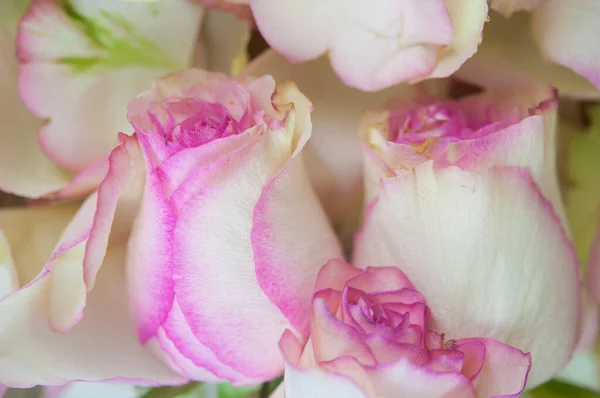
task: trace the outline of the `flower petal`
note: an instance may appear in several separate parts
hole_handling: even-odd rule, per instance
[[[250,378],[270,379],[281,372],[283,365],[279,351],[274,343],[285,329],[291,327],[288,320],[268,297],[257,282],[257,271],[252,267],[254,256],[251,238],[253,212],[267,184],[285,165],[291,154],[291,149],[273,148],[282,143],[269,141],[292,131],[264,131],[261,138],[239,162],[239,168],[231,173],[226,179],[213,185],[205,186],[181,208],[174,232],[175,249],[174,254],[175,264],[174,273],[176,297],[183,313],[193,333],[200,342],[211,350],[221,362],[232,367]],[[299,277],[307,279],[312,271],[312,280],[309,286],[300,285],[307,304],[315,278],[321,263],[300,262],[291,256],[287,261],[304,265],[306,274]],[[274,243],[278,238],[291,239],[297,235],[278,236],[270,235],[269,240]],[[247,344],[247,335],[260,336],[251,345]],[[291,212],[299,210],[286,203],[285,207]],[[256,323],[255,319],[269,319],[268,323]],[[221,334],[223,330],[238,331],[225,335]],[[306,250],[301,255],[302,261],[306,261]],[[243,301],[246,311],[240,311],[240,306]],[[289,167],[299,167],[302,165],[288,163]],[[295,184],[302,188],[302,182],[294,180]],[[232,289],[221,289],[226,285]]]
[[[584,77],[598,89],[600,89],[600,49],[597,45],[600,35],[600,26],[594,22],[600,19],[600,3],[594,0],[571,0],[567,2],[558,0],[546,0],[533,12],[532,25],[533,34],[542,54],[546,60],[565,66]]]
[[[577,339],[581,309],[578,265],[573,248],[548,202],[543,198],[527,173],[518,169],[496,168],[476,173],[466,172],[454,167],[433,172],[432,163],[428,163],[384,182],[381,195],[364,221],[361,233],[355,243],[354,263],[359,266],[398,264],[426,299],[434,318],[432,328],[454,338],[477,336],[492,338],[531,353],[539,365],[532,368],[529,383],[531,388],[552,377],[569,359]],[[489,297],[502,297],[502,300],[490,300]]]
[[[388,99],[396,97],[405,97],[416,94],[422,87],[414,88],[407,85],[401,85],[375,93],[365,93],[342,84],[331,68],[327,59],[323,56],[317,60],[294,66],[273,51],[268,50],[249,64],[242,74],[258,76],[267,73],[272,75],[278,81],[293,80],[310,100],[314,107],[311,117],[313,128],[312,136],[302,153],[312,184],[331,219],[334,227],[343,239],[349,239],[358,222],[358,218],[362,201],[362,167],[360,142],[356,138],[356,128],[360,115],[364,110],[381,108]]]
[[[357,359],[362,364],[372,365],[377,362],[368,344],[364,341],[364,335],[353,327],[337,319],[328,307],[326,301],[320,298],[315,298],[312,304],[311,337],[317,363],[334,360],[340,357],[351,356]]]
[[[293,0],[250,0],[249,4],[259,30],[269,45],[292,62],[297,63],[314,59],[321,55],[327,50],[334,27],[330,22],[339,4],[339,0],[324,2],[317,0],[309,0],[300,2]],[[311,29],[305,28],[311,25]]]
[[[311,296],[320,267],[330,259],[343,257],[338,241],[310,184],[300,156],[290,162],[279,174],[266,185],[254,209],[251,235],[257,279],[267,297],[275,304],[297,330],[305,334],[309,333],[310,310],[305,301]]]
[[[418,365],[413,365],[407,359],[402,359],[390,364],[376,366],[369,370],[369,374],[372,382],[377,392],[378,396],[389,398],[401,396],[425,398],[435,398],[439,397],[450,398],[477,398],[470,381],[466,377],[459,373],[439,372],[427,369]]]
[[[2,123],[0,130],[0,138],[3,143],[0,147],[0,188],[4,191],[27,197],[38,197],[57,190],[67,184],[69,177],[67,173],[52,163],[41,150],[37,142],[37,132],[42,123],[32,115],[21,102],[17,89],[17,78],[18,64],[14,55],[15,51],[14,39],[7,31],[0,27],[0,119]]]
[[[78,299],[83,285],[82,268],[83,250],[78,250],[80,237],[72,235],[78,231],[77,219],[63,234],[65,248],[58,250],[56,259],[36,277],[29,266],[43,264],[60,232],[74,210],[72,206],[60,208],[49,206],[37,209],[24,209],[17,222],[10,222],[11,218],[0,217],[4,221],[9,222],[4,227],[12,247],[15,260],[24,282],[29,275],[34,277],[30,283],[0,301],[0,338],[2,355],[0,359],[0,383],[15,387],[29,387],[37,384],[52,385],[62,385],[74,380],[86,380],[93,381],[117,378],[134,380],[138,383],[180,383],[184,380],[171,371],[149,351],[140,346],[127,309],[128,300],[121,266],[124,259],[124,247],[114,247],[110,249],[94,291],[89,295],[84,316],[73,329],[61,334],[52,329],[48,319],[57,319],[70,314],[72,306],[61,307],[65,299],[73,297]]]
[[[490,12],[491,21],[486,24],[482,43],[479,47],[477,53],[464,64],[457,72],[455,76],[465,81],[486,87],[501,87],[516,84],[527,84],[534,82],[554,85],[562,95],[578,98],[600,98],[600,91],[584,78],[563,66],[546,62],[540,53],[536,44],[531,36],[528,15],[524,13],[517,13],[508,20],[498,13]]]
[[[482,369],[477,377],[476,384],[476,389],[478,396],[485,397],[495,397],[518,398],[524,389],[532,362],[531,355],[523,352],[517,349],[492,339],[464,339],[456,341],[459,351],[461,345],[477,341],[482,342],[485,346],[485,355]]]
[[[37,117],[51,119],[40,131],[40,142],[44,151],[57,163],[71,171],[77,171],[106,155],[117,143],[117,133],[130,130],[123,113],[128,101],[148,86],[154,77],[185,66],[189,63],[201,9],[185,1],[177,0],[177,5],[160,2],[153,4],[126,2],[111,0],[100,3],[88,0],[78,0],[69,3],[69,13],[51,0],[35,0],[20,25],[19,42],[19,54],[22,61],[19,80],[20,92],[25,104]],[[98,35],[109,30],[111,35]]]
[[[451,44],[441,50],[441,54],[435,67],[428,77],[446,77],[458,70],[461,65],[476,52],[482,38],[482,34],[488,13],[487,1],[457,0],[446,0],[445,2],[452,21],[452,40]]]
[[[302,350],[302,347],[292,332],[286,330],[282,336],[279,344],[283,355],[286,361],[284,384],[285,393],[284,394],[286,398],[329,398],[334,395],[346,398],[367,398],[367,396],[355,382],[348,377],[325,371],[317,367],[305,369],[299,368],[298,364]]]

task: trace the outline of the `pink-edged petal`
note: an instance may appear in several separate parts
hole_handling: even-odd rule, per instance
[[[464,339],[456,342],[460,350],[462,345],[468,344],[473,341],[479,341],[485,345],[485,357],[482,368],[475,383],[478,396],[487,397],[498,397],[515,398],[519,397],[525,387],[532,362],[531,355],[493,339]]]
[[[479,376],[483,368],[486,358],[486,346],[484,341],[474,339],[467,341],[460,341],[456,343],[456,350],[458,350],[464,354],[464,362],[462,372],[465,376],[474,382],[477,382]]]
[[[421,346],[413,344],[400,343],[390,340],[379,334],[371,334],[364,339],[370,349],[378,364],[388,364],[405,358],[414,364],[421,365],[427,362],[429,359],[428,353]]]
[[[73,207],[46,207],[19,210],[22,214],[1,214],[0,223],[7,235],[22,281],[29,283],[0,301],[0,350],[3,354],[0,358],[0,383],[15,387],[29,387],[37,384],[62,385],[74,380],[86,380],[93,381],[118,378],[143,383],[182,383],[184,379],[171,371],[149,351],[140,346],[127,309],[127,299],[122,266],[125,252],[123,247],[110,250],[94,291],[88,296],[84,314],[77,306],[85,292],[82,266],[83,254],[79,223],[85,219],[86,209],[81,210],[64,232],[53,259],[42,269],[43,264],[52,251],[52,247],[59,238],[65,224],[73,214]],[[76,326],[63,333],[56,333],[57,326],[63,326],[73,315],[79,321]]]
[[[550,205],[541,195],[528,173],[520,169],[495,168],[475,173],[453,168],[434,171],[431,162],[384,181],[381,195],[365,219],[361,233],[355,243],[354,264],[361,266],[399,264],[418,290],[426,297],[433,317],[432,328],[445,333],[449,339],[476,336],[493,338],[532,354],[539,366],[533,365],[529,381],[531,388],[552,377],[570,357],[578,336],[581,310],[578,266],[572,246]],[[490,300],[490,297],[503,297],[503,300]]]
[[[452,74],[469,58],[475,54],[481,41],[484,27],[488,14],[488,8],[487,1],[483,0],[446,0],[445,3],[448,9],[450,15],[452,27],[452,39],[450,44],[439,51],[438,59],[435,67],[427,77],[446,77]]]
[[[369,375],[378,396],[389,398],[401,396],[425,398],[436,398],[440,397],[449,398],[477,398],[471,383],[466,377],[459,373],[439,372],[427,369],[418,365],[413,364],[408,360],[402,359],[393,363],[377,366],[369,369]]]
[[[173,268],[173,260],[174,250],[173,233],[177,220],[175,212],[169,204],[160,179],[156,170],[153,166],[146,149],[144,154],[146,170],[145,183],[138,212],[129,236],[128,250],[126,266],[131,297],[131,306],[136,322],[141,342],[145,343],[149,338],[155,335],[158,329],[164,322],[173,305],[174,295]]]
[[[4,191],[27,197],[38,197],[55,191],[63,187],[68,182],[70,175],[50,161],[40,148],[37,142],[37,133],[42,123],[31,114],[21,102],[17,89],[17,81],[18,65],[15,55],[15,45],[14,38],[4,29],[0,27],[0,119],[2,123],[0,130],[0,138],[3,142],[0,146],[0,188]]]
[[[79,171],[90,163],[103,157],[117,144],[117,133],[131,131],[123,114],[128,101],[150,85],[152,79],[170,71],[184,67],[189,61],[201,11],[189,2],[177,0],[177,6],[160,3],[153,4],[110,0],[100,3],[87,0],[79,0],[69,3],[69,12],[52,0],[35,0],[20,25],[18,51],[22,62],[19,80],[20,93],[25,103],[34,115],[50,120],[40,131],[40,143],[44,151],[53,161],[71,171]],[[89,33],[101,30],[115,33],[98,38]]]
[[[362,165],[360,144],[356,137],[356,128],[360,115],[364,110],[381,108],[390,98],[407,97],[417,93],[418,89],[407,85],[400,85],[374,93],[367,93],[345,86],[334,73],[326,57],[294,66],[272,50],[268,50],[248,64],[241,75],[256,75],[271,74],[278,81],[294,80],[310,100],[314,107],[311,117],[313,128],[312,136],[302,153],[311,181],[337,232],[348,241],[358,221],[362,199]]]
[[[455,77],[485,87],[504,87],[517,84],[536,82],[555,86],[562,95],[577,98],[600,98],[600,91],[585,78],[563,66],[545,61],[532,37],[530,30],[529,15],[525,13],[517,13],[509,19],[495,12],[490,12],[490,22],[486,23],[482,43],[475,54],[456,72]]]
[[[330,361],[342,356],[352,356],[362,363],[368,365],[375,364],[376,360],[369,347],[364,340],[363,334],[353,327],[337,319],[327,306],[324,300],[317,298],[313,300],[311,327],[311,336],[316,358],[318,362],[325,361]]]
[[[215,353],[219,360],[251,378],[270,379],[282,371],[283,362],[275,343],[283,331],[290,327],[289,322],[273,302],[269,300],[257,282],[250,236],[252,228],[252,214],[264,187],[278,171],[278,160],[271,158],[266,153],[267,140],[263,138],[240,163],[238,170],[221,183],[204,188],[181,208],[175,229],[174,274],[176,296],[186,320],[197,339]],[[257,336],[252,344],[247,344],[247,335]],[[268,323],[255,322],[256,319],[269,319]],[[315,278],[321,264],[315,264]],[[223,330],[235,331],[224,336]],[[269,131],[265,134],[285,133]],[[307,305],[310,294],[306,298]],[[241,310],[242,305],[247,309]]]
[[[18,39],[18,58],[23,62],[34,61],[50,61],[78,56],[94,57],[99,55],[98,49],[90,43],[84,32],[75,25],[61,7],[53,0],[33,0],[19,26]]]
[[[437,62],[439,46],[449,45],[452,41],[453,28],[446,1],[400,2],[389,0],[381,1],[377,7],[372,7],[368,2],[355,0],[344,3],[342,13],[339,9],[332,24],[337,27],[330,48],[330,56],[333,67],[345,84],[367,91],[373,91],[389,87],[400,82],[425,77],[433,70]],[[433,28],[427,29],[417,21],[428,20]]]
[[[414,287],[410,281],[402,271],[397,267],[380,267],[376,268],[368,267],[364,272],[347,281],[346,286],[360,290],[366,293],[389,292],[404,289],[413,289]]]
[[[600,18],[600,3],[594,0],[571,0],[567,2],[558,0],[546,0],[533,13],[532,26],[533,34],[542,54],[546,60],[565,66],[584,77],[600,90],[600,49],[597,45],[600,35],[600,27],[594,22]]]
[[[165,322],[158,331],[156,338],[162,351],[166,353],[165,357],[171,360],[175,368],[192,379],[213,382],[228,380],[236,384],[243,384],[247,385],[260,383],[260,379],[252,379],[236,371],[219,361],[211,350],[196,339],[185,319],[177,302],[175,302]]]
[[[81,170],[91,163],[104,157],[118,142],[118,132],[130,133],[132,129],[127,122],[123,111],[130,99],[146,88],[157,72],[152,70],[134,69],[117,70],[99,74],[90,74],[74,73],[69,66],[49,63],[29,63],[21,66],[19,81],[21,95],[25,103],[37,117],[51,119],[40,131],[40,144],[44,152],[55,162],[65,168],[74,171]]]
[[[253,212],[251,236],[257,279],[265,294],[284,314],[296,330],[308,335],[310,310],[306,303],[313,290],[320,267],[330,259],[343,257],[338,241],[310,184],[301,158],[295,158],[265,187]]]
[[[336,11],[339,1],[324,2],[317,0],[309,0],[301,2],[290,0],[250,0],[249,4],[259,30],[271,47],[291,61],[295,63],[311,60],[323,54],[329,47],[334,27],[331,23]],[[312,29],[305,29],[310,25]]]
[[[430,361],[424,366],[428,369],[440,372],[448,372],[461,373],[461,370],[465,362],[465,355],[463,352],[456,350],[437,349],[428,351]],[[466,377],[470,379],[469,376],[463,373]]]
[[[323,370],[317,367],[311,368],[302,368],[298,365],[302,354],[302,346],[298,340],[291,331],[286,330],[280,340],[279,345],[286,362],[284,381],[284,394],[286,398],[329,398],[332,394],[350,398],[367,398],[367,396],[355,382],[349,377]]]
[[[316,280],[315,292],[324,289],[332,289],[342,291],[347,281],[353,277],[364,271],[355,267],[354,267],[340,259],[331,259],[320,270]]]

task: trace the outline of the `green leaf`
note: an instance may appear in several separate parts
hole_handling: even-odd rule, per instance
[[[165,387],[155,388],[142,395],[141,398],[172,398],[181,397],[186,394],[191,392],[201,385],[202,383],[194,382],[182,386],[170,387]]]
[[[555,380],[552,380],[528,392],[527,393],[527,397],[536,398],[600,398],[600,393],[563,382]]]
[[[70,0],[61,0],[62,8],[73,24],[87,37],[89,45],[97,50],[100,55],[91,57],[87,56],[80,57],[76,56],[66,57],[60,60],[63,64],[71,66],[75,73],[86,72],[94,68],[119,68],[134,67],[161,68],[169,70],[174,70],[184,68],[170,54],[153,41],[146,37],[137,30],[134,23],[121,15],[105,11],[100,12],[100,17],[92,19],[77,10]]]
[[[566,209],[578,256],[584,268],[586,266],[587,260],[600,218],[600,186],[598,177],[600,173],[600,126],[600,105],[591,109],[592,124],[587,131],[579,131],[573,126],[565,124],[560,127],[570,132],[569,157],[569,186],[566,197]]]
[[[261,386],[241,387],[235,387],[228,383],[218,385],[218,398],[247,398],[251,396],[251,394],[258,392],[261,388]]]

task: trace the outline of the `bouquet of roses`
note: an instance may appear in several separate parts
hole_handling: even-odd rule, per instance
[[[0,397],[81,398],[245,398],[393,398],[600,397],[600,72],[600,0],[0,0]]]

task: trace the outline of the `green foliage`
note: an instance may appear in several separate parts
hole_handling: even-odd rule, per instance
[[[586,131],[578,131],[568,124],[560,127],[569,130],[570,135],[569,156],[569,185],[566,198],[566,209],[579,258],[585,268],[590,249],[600,218],[600,133],[600,105],[591,109],[592,126]]]
[[[105,11],[101,12],[99,17],[95,19],[90,18],[77,10],[69,0],[63,0],[61,4],[69,19],[88,40],[90,48],[96,51],[98,55],[90,56],[73,56],[61,58],[60,62],[71,67],[75,73],[87,72],[95,68],[118,68],[135,67],[157,68],[173,70],[184,68],[172,56],[153,41],[141,34],[131,22],[122,16]]]
[[[141,396],[140,398],[183,398],[184,396],[198,388],[202,383],[189,383],[183,386],[169,387],[165,387],[155,388],[150,390]]]
[[[527,393],[527,397],[536,398],[600,398],[600,393],[559,381],[555,380],[552,380],[528,392]]]

